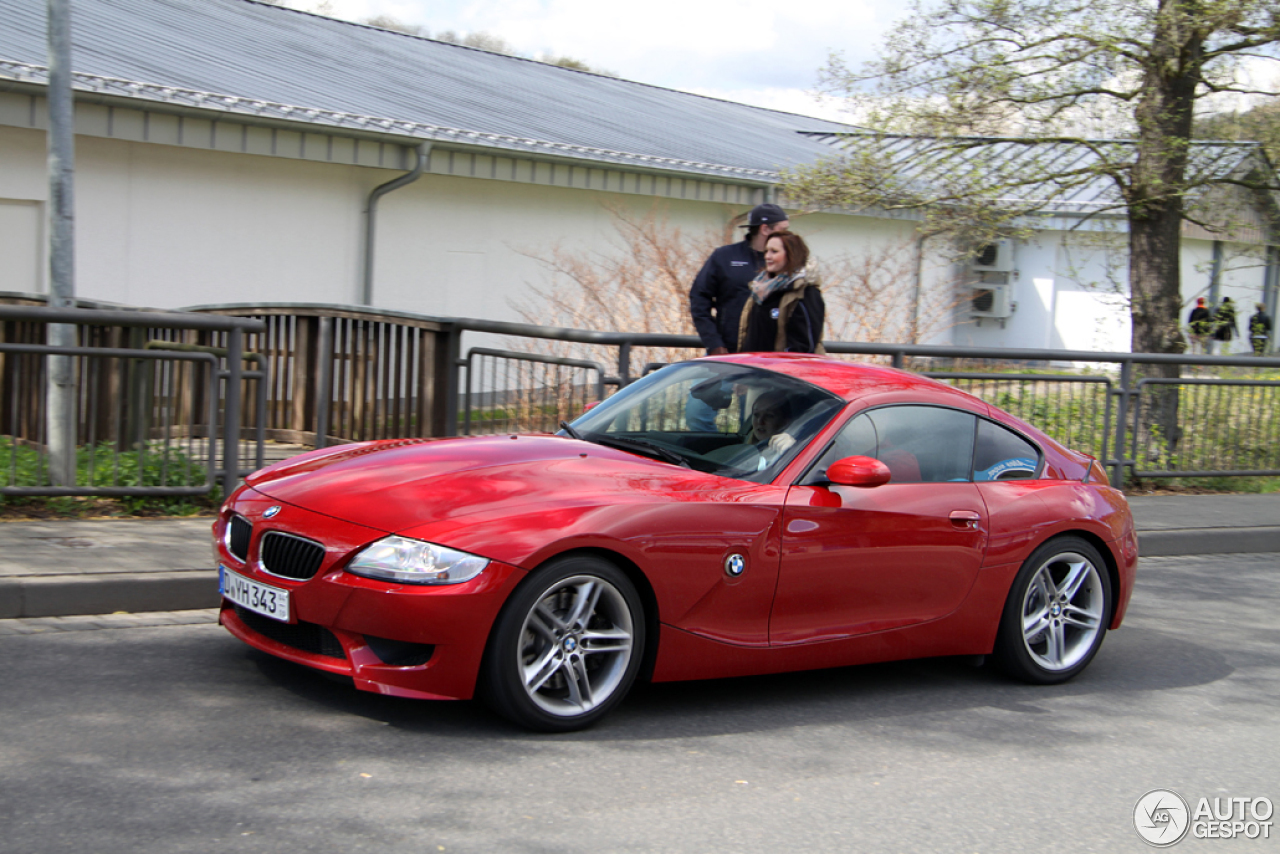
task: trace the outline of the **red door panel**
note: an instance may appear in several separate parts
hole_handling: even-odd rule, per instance
[[[987,513],[974,483],[896,483],[868,489],[838,486],[796,486],[790,490],[784,516],[779,584],[770,627],[771,644],[789,644],[864,634],[936,619],[950,613],[964,600],[980,568],[987,537]]]

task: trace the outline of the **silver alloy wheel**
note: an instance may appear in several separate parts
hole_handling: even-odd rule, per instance
[[[1097,569],[1092,560],[1076,552],[1060,552],[1046,561],[1027,584],[1020,612],[1023,643],[1035,664],[1047,671],[1055,672],[1069,670],[1090,654],[1103,627],[1103,613],[1106,606],[1104,588]]]
[[[582,715],[604,702],[616,691],[626,674],[633,651],[634,628],[630,609],[623,594],[609,582],[593,575],[575,575],[558,582],[543,593],[527,615],[521,628],[519,655],[520,681],[531,700],[544,711],[555,716]]]

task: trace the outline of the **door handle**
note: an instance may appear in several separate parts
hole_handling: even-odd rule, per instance
[[[981,520],[981,516],[978,512],[970,510],[957,510],[950,513],[950,519],[953,525],[957,527],[969,529],[976,528],[978,524]]]

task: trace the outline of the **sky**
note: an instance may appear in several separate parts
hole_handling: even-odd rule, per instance
[[[459,34],[481,31],[500,37],[522,54],[568,56],[635,81],[797,113],[849,120],[830,99],[821,104],[813,95],[820,69],[831,50],[843,51],[849,61],[870,57],[885,30],[907,9],[904,0],[804,0],[789,3],[776,0],[647,0],[633,4],[600,0],[285,0],[285,5],[354,21],[385,14],[399,21],[420,26],[430,34],[451,30]]]

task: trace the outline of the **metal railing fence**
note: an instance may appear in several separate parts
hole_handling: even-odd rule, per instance
[[[264,434],[253,420],[267,402],[264,370],[245,370],[244,333],[262,329],[260,321],[183,313],[81,308],[54,309],[37,305],[0,305],[0,463],[6,473],[0,480],[0,494],[35,496],[163,496],[209,494],[217,484],[229,493],[243,475],[262,465]],[[49,363],[52,358],[69,358],[74,395],[71,435],[76,473],[69,483],[52,474],[48,408]],[[76,324],[79,347],[45,345],[49,324]]]
[[[466,357],[462,433],[468,435],[520,432],[554,432],[562,421],[578,415],[592,402],[605,397],[605,372],[597,362],[534,354],[521,354],[485,348],[471,348]]]
[[[215,486],[214,443],[207,439],[217,431],[214,396],[207,395],[203,413],[197,398],[183,391],[194,386],[212,387],[218,362],[212,354],[163,354],[152,351],[114,348],[75,348],[0,343],[0,358],[3,362],[5,399],[0,424],[0,464],[5,472],[3,494],[33,496],[99,495],[112,497],[154,495],[180,496],[206,494]],[[71,485],[54,485],[50,469],[46,425],[48,356],[73,356],[72,372],[77,392],[77,463],[82,482]],[[127,406],[111,406],[112,389],[132,389]]]
[[[405,436],[441,436],[500,430],[551,429],[562,419],[571,420],[587,406],[587,389],[609,390],[627,386],[657,350],[674,359],[702,355],[700,340],[691,335],[605,332],[466,318],[444,318],[347,306],[267,304],[203,306],[197,310],[235,316],[308,318],[321,331],[325,317],[354,323],[344,341],[380,342],[395,336],[390,327],[413,327],[421,339],[398,356],[382,344],[357,345],[314,333],[322,345],[308,349],[268,343],[258,348],[271,360],[273,378],[286,366],[306,364],[316,392],[308,404],[285,407],[273,396],[268,417],[287,408],[294,419],[287,429],[321,443],[383,436],[358,419],[344,421],[328,414],[357,409],[356,398],[368,393],[363,411],[415,410],[413,420],[375,419],[376,424],[397,424]],[[1275,474],[1276,462],[1258,451],[1257,445],[1280,428],[1278,408],[1264,398],[1279,382],[1256,373],[1280,369],[1280,358],[1245,355],[1208,356],[841,342],[825,342],[830,354],[882,360],[950,382],[1028,421],[1065,445],[1098,457],[1118,483],[1127,477],[1234,476]],[[493,335],[521,341],[518,349],[499,349],[489,345]],[[1222,387],[1223,399],[1206,403],[1199,386]],[[1172,379],[1165,372],[1190,370],[1225,374]],[[351,377],[382,378],[340,383],[330,379],[345,370]],[[464,336],[486,335],[484,345],[464,347]],[[1077,374],[1053,366],[1091,366]],[[270,420],[269,433],[285,425]],[[1241,377],[1224,375],[1238,368]]]
[[[1280,380],[1241,378],[1146,378],[1142,372],[1194,367],[1204,370],[1280,371],[1280,358],[1247,355],[1201,356],[1008,348],[1002,349],[920,345],[825,342],[829,354],[881,358],[898,368],[912,369],[965,390],[1029,422],[1064,445],[1099,458],[1117,484],[1129,477],[1147,478],[1280,475],[1270,437],[1280,435],[1280,409],[1271,395],[1280,395]],[[616,348],[617,373],[601,378],[604,385],[620,388],[631,382],[631,355],[642,347],[688,348],[690,357],[701,355],[700,343],[695,336],[592,332],[457,318],[452,334],[460,339],[463,332],[476,331]],[[489,375],[500,374],[496,359],[527,360],[527,352],[486,350]],[[1233,392],[1209,408],[1193,390],[1201,385]],[[1087,373],[1064,373],[1061,367],[1040,373],[1026,373],[1026,367],[1078,364],[1094,365]],[[586,407],[567,398],[556,416],[570,421]],[[468,384],[473,369],[467,357],[455,361]],[[469,409],[461,419],[464,428],[471,424]],[[518,426],[526,416],[518,412],[511,417]],[[559,362],[569,366],[574,360],[560,356]],[[1223,426],[1210,434],[1209,426],[1221,422]],[[988,371],[972,370],[975,365],[988,366]],[[951,369],[957,362],[968,370]]]
[[[1129,456],[1137,477],[1170,477],[1172,472],[1183,477],[1280,475],[1280,381],[1186,377],[1177,379],[1145,378],[1138,382],[1135,394],[1138,400],[1152,400],[1154,395],[1146,389],[1167,394],[1170,389],[1178,394],[1178,426],[1172,431],[1153,429],[1152,418],[1141,418],[1151,408],[1135,407]]]

